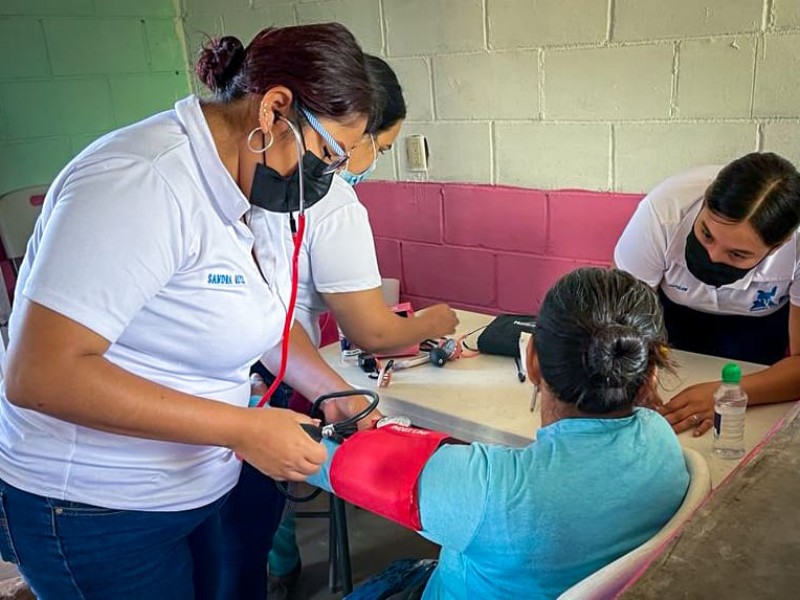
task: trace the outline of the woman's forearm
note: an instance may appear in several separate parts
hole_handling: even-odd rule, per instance
[[[349,332],[343,328],[345,335],[358,347],[368,352],[384,353],[414,345],[430,337],[436,337],[429,324],[423,317],[401,317],[388,310],[383,314],[379,316],[367,325],[353,328]]]
[[[284,379],[288,384],[305,397],[312,401],[325,394],[354,389],[341,376],[328,365],[311,342],[301,325],[296,324],[291,330],[289,358]],[[322,408],[327,422],[338,422],[351,417],[365,409],[368,403],[364,397],[357,395],[349,395],[332,402],[325,402]],[[273,374],[279,374],[281,355],[280,345],[264,355],[261,360]],[[382,416],[378,410],[373,410],[358,421],[359,428],[368,428],[376,420]]]
[[[764,404],[788,401],[800,398],[800,356],[792,356],[785,358],[766,369],[742,378],[742,386],[747,393],[750,404]]]
[[[385,304],[379,289],[356,292],[323,294],[323,298],[335,317],[338,324],[349,340],[361,349],[370,352],[386,352],[416,344],[428,338],[437,338],[454,333],[458,320],[454,311],[444,304],[437,305],[427,308],[408,318],[398,316]]]
[[[326,363],[300,324],[295,322],[290,334],[290,347],[284,380],[290,386],[308,399],[312,400],[323,394],[350,389],[350,385]],[[263,356],[261,360],[270,372],[277,376],[281,365],[281,345],[279,344]]]

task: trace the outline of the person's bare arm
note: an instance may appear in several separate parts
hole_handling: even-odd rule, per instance
[[[228,447],[263,471],[278,478],[301,479],[317,469],[325,458],[325,451],[309,439],[300,427],[286,427],[291,423],[309,422],[309,418],[286,411],[260,411],[241,408],[179,392],[137,376],[118,367],[104,357],[109,341],[69,318],[20,296],[17,316],[19,329],[15,334],[8,350],[5,377],[6,397],[15,405],[83,426],[129,436],[191,444]]]
[[[748,404],[753,405],[782,402],[800,398],[800,307],[791,304],[789,316],[790,356],[761,371],[743,377],[741,384],[748,396]],[[719,385],[719,381],[712,381],[697,384],[688,388],[677,395],[664,407],[664,414],[678,434],[695,426],[693,414],[697,416],[695,435],[701,435],[711,428],[713,421],[713,395]]]
[[[311,401],[325,394],[352,389],[352,386],[327,364],[311,341],[302,326],[295,322],[291,330],[289,355],[284,380],[291,387]],[[366,407],[367,401],[363,396],[352,396],[339,399],[333,402],[326,402],[323,408],[328,422],[337,422],[349,417]],[[279,344],[260,359],[270,372],[277,375],[280,368],[281,348]],[[358,424],[362,427],[366,427],[382,416],[376,411]]]
[[[438,338],[454,333],[458,320],[453,310],[445,304],[438,304],[417,312],[414,316],[406,318],[398,316],[385,304],[379,287],[369,290],[340,293],[325,293],[321,295],[333,314],[339,326],[350,341],[363,350],[371,352],[384,352],[418,343],[428,338]]]
[[[791,305],[789,315],[790,355],[766,369],[742,378],[742,385],[748,395],[750,404],[760,404],[781,402],[800,398],[800,306]]]

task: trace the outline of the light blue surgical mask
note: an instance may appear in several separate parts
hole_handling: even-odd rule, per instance
[[[352,186],[354,186],[368,178],[375,169],[377,165],[378,154],[374,135],[370,135],[370,139],[372,144],[374,158],[369,167],[360,173],[353,173],[346,169],[342,169],[338,173],[339,176]]]
[[[338,173],[344,180],[352,186],[354,186],[368,178],[369,175],[375,170],[376,166],[376,162],[373,162],[366,170],[361,173],[355,174],[347,170],[343,170]]]

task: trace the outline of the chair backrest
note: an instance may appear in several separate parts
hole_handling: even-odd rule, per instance
[[[708,495],[711,489],[711,477],[709,468],[703,457],[695,450],[684,448],[683,453],[690,476],[690,484],[682,504],[673,516],[656,535],[646,542],[569,588],[559,596],[559,600],[604,600],[614,598],[660,546],[679,529],[682,524],[690,517]]]
[[[29,239],[33,232],[36,220],[41,212],[41,208],[48,186],[34,186],[9,192],[0,196],[0,241],[2,245],[0,255],[0,344],[7,343],[7,329],[18,271]],[[0,356],[0,370],[3,360]]]
[[[36,220],[41,212],[41,208],[48,186],[33,186],[12,191],[0,196],[0,238],[7,258],[13,260],[19,259],[24,255],[27,243],[33,231]]]

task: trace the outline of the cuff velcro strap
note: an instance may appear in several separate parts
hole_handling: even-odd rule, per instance
[[[421,530],[417,484],[424,466],[442,444],[460,442],[444,433],[392,424],[376,429],[358,432],[343,443],[333,456],[330,472],[331,487],[337,496],[413,530]]]

